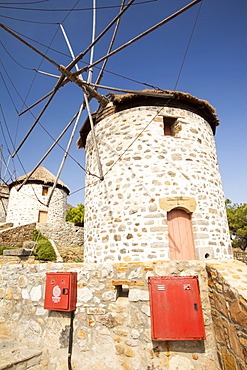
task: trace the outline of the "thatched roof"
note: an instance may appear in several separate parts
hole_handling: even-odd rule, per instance
[[[210,125],[214,134],[216,128],[219,124],[215,110],[206,100],[199,99],[188,93],[166,90],[153,90],[149,89],[147,90],[137,91],[134,93],[121,94],[111,93],[107,95],[111,102],[104,108],[100,107],[93,115],[94,126],[101,120],[106,117],[122,110],[138,106],[165,106],[186,109],[196,113],[203,117]],[[87,119],[80,130],[80,137],[77,142],[78,148],[82,148],[85,147],[87,136],[91,129],[90,126],[89,119]]]
[[[55,183],[56,177],[49,171],[44,167],[42,166],[37,168],[31,176],[26,183],[28,184],[32,183],[33,184],[41,184],[49,186],[51,186]],[[9,186],[10,190],[13,186],[19,185],[28,177],[31,172],[30,172],[13,181]],[[58,180],[56,187],[63,189],[68,195],[69,193],[69,188],[60,180]]]
[[[4,198],[8,199],[9,197],[9,190],[8,186],[4,184],[0,184],[0,198]]]

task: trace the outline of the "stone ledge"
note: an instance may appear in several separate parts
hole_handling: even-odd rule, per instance
[[[33,254],[33,250],[31,249],[22,248],[18,249],[13,249],[9,250],[7,249],[3,250],[3,256],[31,256]]]

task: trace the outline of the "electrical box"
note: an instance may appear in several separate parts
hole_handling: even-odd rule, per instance
[[[156,341],[187,340],[201,340],[206,338],[201,304],[198,280],[197,276],[177,277],[170,276],[166,277],[149,277],[149,286],[150,300],[151,316],[152,340]]]
[[[73,311],[76,309],[77,289],[77,272],[68,272],[64,273],[46,273],[46,285],[44,305],[45,309],[61,311]]]

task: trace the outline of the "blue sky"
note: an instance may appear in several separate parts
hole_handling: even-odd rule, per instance
[[[245,0],[203,0],[201,8],[179,79],[179,73],[200,6],[200,3],[170,22],[110,58],[101,84],[124,89],[140,90],[148,87],[144,83],[163,89],[183,91],[205,100],[215,107],[220,123],[215,137],[225,196],[235,202],[247,202],[247,168],[246,164],[247,152],[246,140],[247,136],[246,94],[247,88],[247,49],[246,45],[247,25],[247,4]],[[92,0],[58,0],[40,1],[36,0],[16,1],[10,1],[0,2],[1,22],[8,27],[32,39],[28,41],[59,64],[68,65],[71,60],[67,46],[58,23],[62,23],[76,56],[91,43],[92,13],[91,9],[68,11],[75,5],[75,9],[92,8]],[[1,29],[1,107],[0,118],[1,122],[0,143],[3,147],[3,158],[6,164],[10,153],[20,143],[34,121],[30,111],[19,117],[16,111],[20,112],[24,109],[23,100],[28,107],[52,89],[58,79],[35,73],[34,68],[56,75],[60,75],[55,67],[5,31]],[[185,0],[158,0],[146,3],[136,0],[137,4],[130,7],[122,17],[114,48],[118,47],[189,3]],[[53,138],[57,137],[79,108],[82,101],[82,90],[77,86],[71,83],[60,89],[40,120],[41,123]],[[8,168],[15,178],[31,171],[54,141],[38,124],[20,149],[17,157],[10,161]],[[75,159],[68,158],[60,179],[69,186],[71,193],[68,202],[74,205],[84,202],[84,191],[79,189],[84,188],[84,172],[77,163],[84,165],[84,151],[76,148],[76,141],[79,136],[78,129],[69,154]],[[121,0],[97,0],[97,7],[107,7],[97,10],[96,35],[101,32],[117,13]],[[63,150],[57,146],[42,164],[55,175],[63,155]],[[112,33],[112,28],[95,46],[94,61],[105,55]],[[44,105],[44,101],[31,110],[36,117]],[[71,128],[61,141],[61,146],[65,148],[71,132]],[[80,128],[88,114],[84,111],[79,126]],[[99,70],[94,67],[93,78],[94,83]],[[47,50],[41,43],[59,51]],[[96,110],[97,105],[94,101],[91,106],[92,111]],[[84,62],[88,63],[90,54],[86,54]],[[2,164],[2,177],[5,172],[5,165]],[[100,90],[101,94],[107,94],[108,90]],[[78,67],[84,67],[84,63],[80,62]],[[5,181],[10,177],[7,172]]]

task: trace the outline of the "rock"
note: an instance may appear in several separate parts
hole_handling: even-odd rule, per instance
[[[26,249],[33,249],[37,246],[37,242],[33,241],[27,241],[23,242],[23,248]]]

